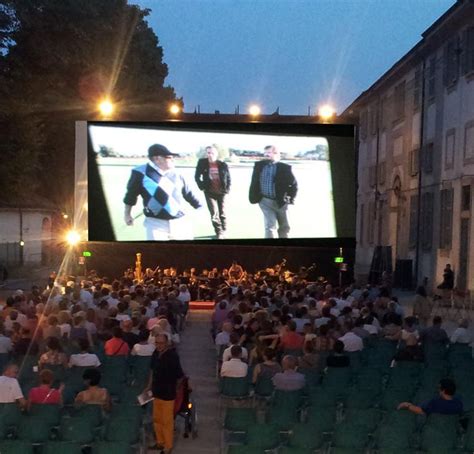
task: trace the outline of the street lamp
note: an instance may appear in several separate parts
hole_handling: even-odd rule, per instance
[[[114,111],[114,106],[110,99],[108,98],[104,98],[98,105],[99,112],[100,112],[102,116],[106,118],[111,116]]]
[[[78,232],[74,230],[71,230],[66,233],[66,242],[67,242],[69,246],[73,247],[77,245],[80,241],[80,236]]]
[[[318,113],[319,117],[324,121],[329,121],[334,117],[336,112],[333,106],[329,105],[330,104],[327,104],[323,105],[319,108]]]
[[[256,117],[260,115],[261,111],[260,107],[258,105],[254,104],[249,107],[249,114],[254,117]]]

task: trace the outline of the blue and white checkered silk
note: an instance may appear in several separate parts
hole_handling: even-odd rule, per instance
[[[275,191],[275,183],[276,167],[276,163],[270,162],[264,166],[261,173],[260,178],[260,189],[263,196],[267,198],[275,199],[276,196]]]

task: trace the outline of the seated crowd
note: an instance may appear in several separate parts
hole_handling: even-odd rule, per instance
[[[304,279],[295,278],[285,282],[265,283],[218,296],[213,316],[213,330],[222,383],[229,378],[246,380],[253,385],[256,397],[269,397],[268,386],[262,394],[262,382],[270,385],[271,403],[267,410],[269,419],[279,406],[278,401],[286,391],[299,391],[311,403],[312,397],[319,404],[321,397],[314,397],[316,393],[329,395],[333,390],[328,383],[334,377],[343,377],[338,371],[347,370],[349,378],[336,394],[341,404],[350,395],[363,395],[359,388],[365,390],[362,376],[374,374],[366,380],[374,383],[373,390],[366,395],[374,402],[364,402],[361,406],[388,413],[394,410],[402,413],[406,409],[415,414],[463,415],[463,401],[456,396],[456,382],[451,377],[457,374],[461,376],[465,365],[471,374],[474,370],[470,345],[473,340],[468,329],[468,321],[463,319],[450,337],[443,328],[441,316],[434,316],[428,325],[429,318],[405,314],[405,310],[385,287],[363,289],[354,285],[343,290],[326,284],[308,282]],[[407,388],[398,393],[397,374],[390,371],[402,369],[418,371],[412,375],[408,372]],[[378,346],[388,346],[389,358],[385,363],[376,356]],[[464,364],[452,356],[453,364],[447,361],[450,352],[462,351]],[[423,389],[425,377],[428,384],[439,383],[439,397],[435,396],[435,389]],[[426,299],[426,292],[418,290],[416,309],[426,314],[426,308],[420,308],[420,292]],[[392,392],[395,400],[392,404],[381,401]],[[403,401],[403,397],[417,397],[417,404]]]

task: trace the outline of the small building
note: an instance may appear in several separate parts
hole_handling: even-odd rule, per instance
[[[346,109],[343,115],[357,117],[359,126],[358,149],[358,168],[356,276],[362,281],[380,270],[370,266],[381,250],[387,250],[399,281],[407,280],[413,286],[426,280],[431,289],[441,282],[444,266],[450,262],[455,272],[455,285],[460,289],[474,289],[474,262],[472,208],[472,189],[474,182],[474,1],[459,0],[422,34],[422,39]]]
[[[35,197],[34,201],[19,202],[14,200],[0,202],[0,263],[9,266],[18,266],[30,264],[50,264],[52,259],[52,249],[54,245],[54,230],[53,225],[58,215],[58,211],[51,202]]]

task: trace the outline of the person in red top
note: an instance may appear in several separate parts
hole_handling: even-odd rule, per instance
[[[280,348],[285,351],[292,350],[299,350],[303,348],[304,342],[304,337],[296,332],[297,325],[293,320],[287,321],[286,327],[283,328],[283,332],[280,336]]]
[[[104,347],[106,355],[111,356],[128,356],[130,349],[127,343],[123,340],[122,335],[122,331],[120,327],[113,327],[113,337],[105,343]]]
[[[64,388],[64,384],[58,389],[52,388],[52,384],[54,380],[54,375],[52,371],[48,369],[43,369],[39,374],[40,386],[32,388],[29,392],[27,406],[28,410],[30,409],[32,404],[53,404],[62,405],[63,401],[62,396],[62,392]]]

